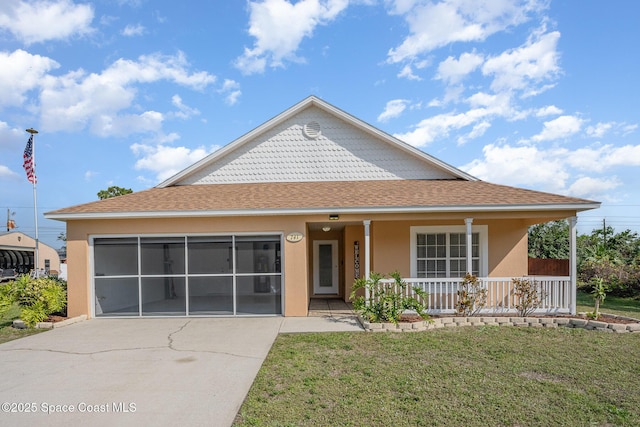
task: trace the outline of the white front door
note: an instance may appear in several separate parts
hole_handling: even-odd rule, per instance
[[[316,240],[313,244],[313,260],[314,282],[314,294],[338,294],[339,272],[338,240]]]

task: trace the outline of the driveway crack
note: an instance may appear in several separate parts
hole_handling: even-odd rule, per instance
[[[193,321],[189,320],[179,328],[168,335],[168,348],[175,351],[182,351],[178,349],[177,349],[173,347],[174,341],[174,335],[175,335],[183,331],[183,330]]]

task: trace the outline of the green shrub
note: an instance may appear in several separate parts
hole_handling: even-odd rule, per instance
[[[19,305],[21,309],[20,317],[28,326],[32,327],[37,323],[47,319],[49,315],[56,313],[64,314],[67,302],[66,283],[60,280],[45,277],[33,279],[26,275],[22,275],[17,279],[6,284],[0,293],[0,309],[3,307],[9,307],[15,303]]]
[[[45,321],[48,317],[43,301],[40,301],[30,306],[26,306],[21,308],[20,318],[24,323],[30,327],[34,326],[39,322]]]
[[[456,311],[458,315],[469,316],[473,316],[486,306],[487,300],[487,290],[478,279],[475,275],[467,273],[460,285],[461,289],[457,291]]]
[[[371,273],[368,279],[362,278],[355,280],[351,294],[354,310],[370,322],[392,322],[397,324],[405,311],[412,310],[424,319],[428,319],[426,298],[428,294],[418,287],[409,288],[408,284],[402,280],[400,273],[396,271],[389,276],[394,279],[394,283],[390,284],[380,283],[385,277],[377,273]],[[367,289],[369,297],[361,296],[356,297],[356,292],[360,289]]]

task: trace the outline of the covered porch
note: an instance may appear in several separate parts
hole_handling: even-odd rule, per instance
[[[576,230],[577,216],[569,217],[570,231],[569,276],[529,276],[526,267],[518,267],[517,271],[500,272],[496,267],[496,242],[503,231],[499,229],[503,222],[481,218],[460,217],[446,226],[431,226],[424,222],[406,221],[396,236],[400,235],[394,243],[388,239],[391,234],[386,230],[381,231],[385,226],[383,221],[374,217],[356,222],[351,219],[347,228],[340,235],[340,254],[343,258],[339,263],[344,285],[335,295],[348,302],[351,288],[349,284],[357,277],[370,277],[371,272],[388,273],[397,268],[410,289],[417,287],[428,294],[428,313],[433,314],[455,314],[457,297],[465,273],[474,274],[487,294],[487,302],[480,312],[484,314],[512,314],[518,312],[513,278],[527,279],[536,286],[542,299],[535,314],[576,314]],[[446,235],[446,259],[441,260],[430,252],[436,251],[422,236],[433,236],[434,228],[439,235]],[[518,229],[521,236],[519,252],[510,254],[510,258],[521,260],[520,265],[526,265],[526,225],[521,224]],[[379,286],[393,286],[393,280],[382,280]],[[312,298],[321,296],[311,292]],[[403,247],[410,253],[402,253]],[[334,221],[333,229],[339,228]],[[365,297],[368,301],[370,296],[366,293]],[[395,256],[396,261],[388,261]]]

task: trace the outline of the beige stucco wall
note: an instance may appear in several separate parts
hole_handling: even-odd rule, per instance
[[[69,221],[67,227],[68,292],[69,296],[68,312],[71,317],[83,314],[91,315],[90,294],[91,279],[89,265],[89,237],[97,235],[160,234],[233,233],[281,233],[285,236],[292,232],[305,232],[305,237],[301,242],[291,243],[285,240],[283,246],[283,274],[285,282],[284,312],[286,316],[303,316],[307,314],[308,294],[307,241],[305,221],[301,217],[278,216],[273,217],[198,218],[180,219],[156,219],[83,221]]]
[[[575,212],[564,211],[551,214],[527,212],[488,214],[484,213],[381,215],[341,215],[339,221],[332,223],[332,231],[327,233],[310,229],[310,224],[327,223],[328,215],[292,216],[271,216],[212,218],[91,220],[69,221],[67,225],[67,247],[68,265],[69,315],[91,314],[89,297],[91,282],[89,267],[89,237],[98,235],[165,234],[270,233],[280,233],[284,236],[292,232],[302,232],[305,236],[301,242],[293,243],[283,240],[284,312],[285,316],[306,316],[309,299],[313,292],[312,259],[312,239],[325,240],[335,239],[340,242],[341,272],[340,297],[348,299],[354,278],[354,264],[353,245],[356,240],[360,243],[360,271],[362,276],[365,270],[365,248],[363,219],[371,220],[371,270],[385,274],[397,270],[407,278],[410,273],[410,226],[463,225],[466,217],[474,218],[473,225],[486,225],[488,229],[488,275],[501,278],[527,275],[527,230],[529,225],[574,215]]]
[[[344,229],[345,255],[344,261],[345,265],[344,272],[344,281],[345,285],[344,298],[347,302],[352,291],[352,285],[356,278],[355,269],[355,259],[354,248],[355,242],[358,242],[359,248],[359,273],[358,277],[364,277],[365,266],[364,257],[364,225],[346,225]]]

